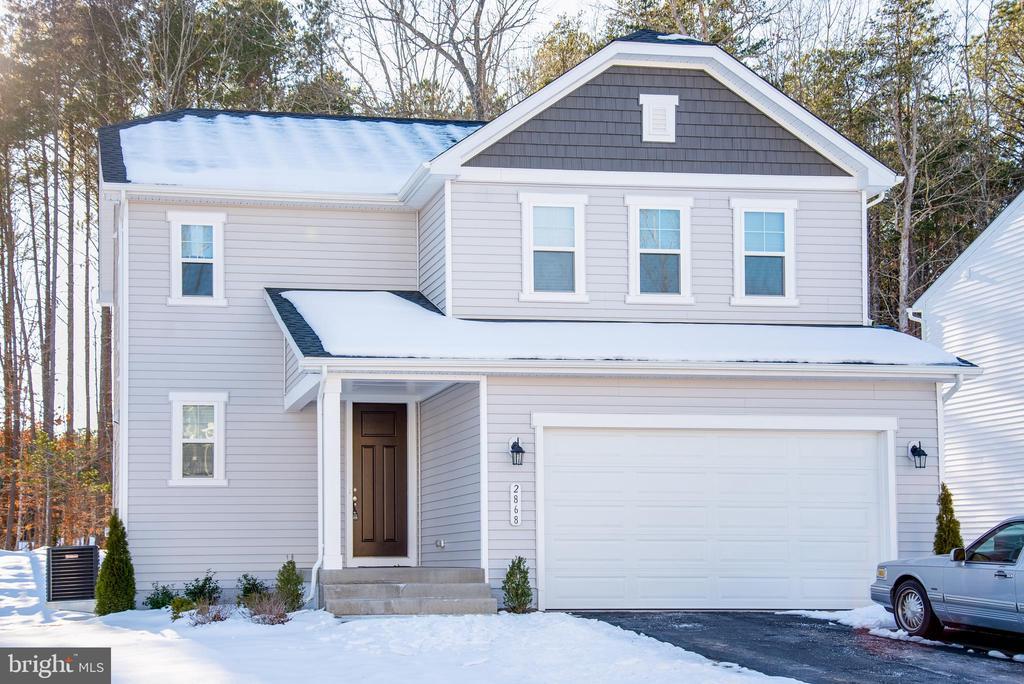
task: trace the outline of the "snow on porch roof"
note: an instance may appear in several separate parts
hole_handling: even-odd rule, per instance
[[[104,181],[111,182],[231,190],[257,190],[333,194],[396,194],[417,168],[482,126],[482,122],[450,121],[186,109],[99,129]]]
[[[634,323],[466,320],[443,316],[417,293],[267,289],[271,303],[304,355],[317,357],[384,358],[495,361],[522,360],[621,361],[706,364],[711,363],[773,363],[858,364],[973,368],[970,364],[916,338],[886,328],[680,323]]]

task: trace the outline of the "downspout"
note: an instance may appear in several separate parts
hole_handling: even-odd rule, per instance
[[[959,391],[963,383],[963,373],[959,373],[955,376],[955,380],[953,386],[946,390],[942,395],[942,403],[945,404]]]
[[[317,558],[311,571],[310,586],[304,598],[304,605],[312,602],[315,606],[318,602],[318,573],[322,566],[324,557],[324,462],[322,438],[323,434],[323,396],[327,373],[326,366],[322,366],[317,398],[317,508],[318,512],[317,529]]]

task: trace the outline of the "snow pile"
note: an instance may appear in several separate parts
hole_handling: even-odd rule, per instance
[[[876,604],[866,606],[850,610],[832,611],[805,611],[798,610],[778,613],[784,615],[793,615],[834,622],[856,629],[896,629],[894,617],[880,605]]]
[[[679,33],[675,33],[671,34],[667,34],[658,36],[658,40],[668,41],[683,40],[697,40],[692,36],[688,35]]]
[[[282,296],[292,303],[319,338],[325,350],[334,356],[492,360],[617,360],[702,363],[743,362],[823,363],[827,364],[856,363],[907,365],[959,365],[958,359],[934,346],[895,331],[880,328],[660,323],[524,322],[463,320],[440,315],[388,292],[286,291]]]
[[[953,644],[929,639],[919,636],[912,636],[906,631],[901,629],[895,630],[884,628],[877,628],[869,630],[869,634],[875,636],[882,637],[899,641],[905,641],[934,646],[949,646],[957,648],[963,648],[963,646],[958,644]]]
[[[642,681],[652,684],[685,682],[740,683],[754,680],[795,681],[773,678],[728,663],[719,663],[659,641],[602,622],[555,613],[516,615],[437,616],[341,621],[322,611],[293,612],[291,622],[278,626],[255,625],[237,614],[225,622],[192,628],[185,619],[172,623],[166,610],[131,611],[76,621],[59,612],[48,613],[43,606],[41,564],[27,553],[8,552],[0,555],[0,643],[5,647],[64,645],[79,647],[112,647],[114,682],[242,682],[246,683],[312,681],[335,679],[365,683],[407,681],[444,684],[487,682],[497,684],[531,682],[607,684]]]
[[[331,194],[348,193],[395,194],[418,168],[478,128],[479,124],[324,118],[302,116],[221,114],[213,116],[186,114],[179,119],[140,123],[120,131],[122,153],[128,180],[133,183],[176,185],[217,189],[240,189]]]

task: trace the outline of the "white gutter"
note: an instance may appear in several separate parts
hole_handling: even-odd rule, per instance
[[[151,184],[107,182],[106,187],[123,191],[134,196],[156,196],[180,199],[201,200],[205,199],[310,204],[321,206],[353,207],[362,207],[386,209],[409,210],[397,193],[312,193],[269,191],[248,189],[208,188]]]
[[[407,358],[306,358],[299,359],[299,367],[311,370],[326,368],[372,373],[416,372],[433,373],[453,372],[477,375],[583,375],[669,377],[688,376],[761,376],[784,377],[816,375],[827,377],[924,377],[932,379],[951,379],[960,374],[967,376],[980,374],[981,368],[959,366],[834,363],[724,362],[669,362],[657,361],[639,362],[576,360],[494,360]]]
[[[869,209],[884,200],[887,196],[889,190],[885,190],[877,195],[872,199],[868,201],[865,208]],[[902,180],[902,177],[899,179]]]
[[[317,523],[317,558],[311,571],[310,586],[304,598],[304,604],[308,604],[312,601],[316,602],[318,594],[318,573],[323,563],[324,555],[324,459],[322,439],[323,431],[323,396],[327,373],[326,367],[322,367],[317,397],[317,508],[318,512]]]

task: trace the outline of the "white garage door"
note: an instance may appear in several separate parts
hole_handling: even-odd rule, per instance
[[[729,608],[837,608],[864,605],[880,552],[886,494],[880,471],[880,433],[750,431],[546,429],[544,439],[544,605],[552,609]]]

